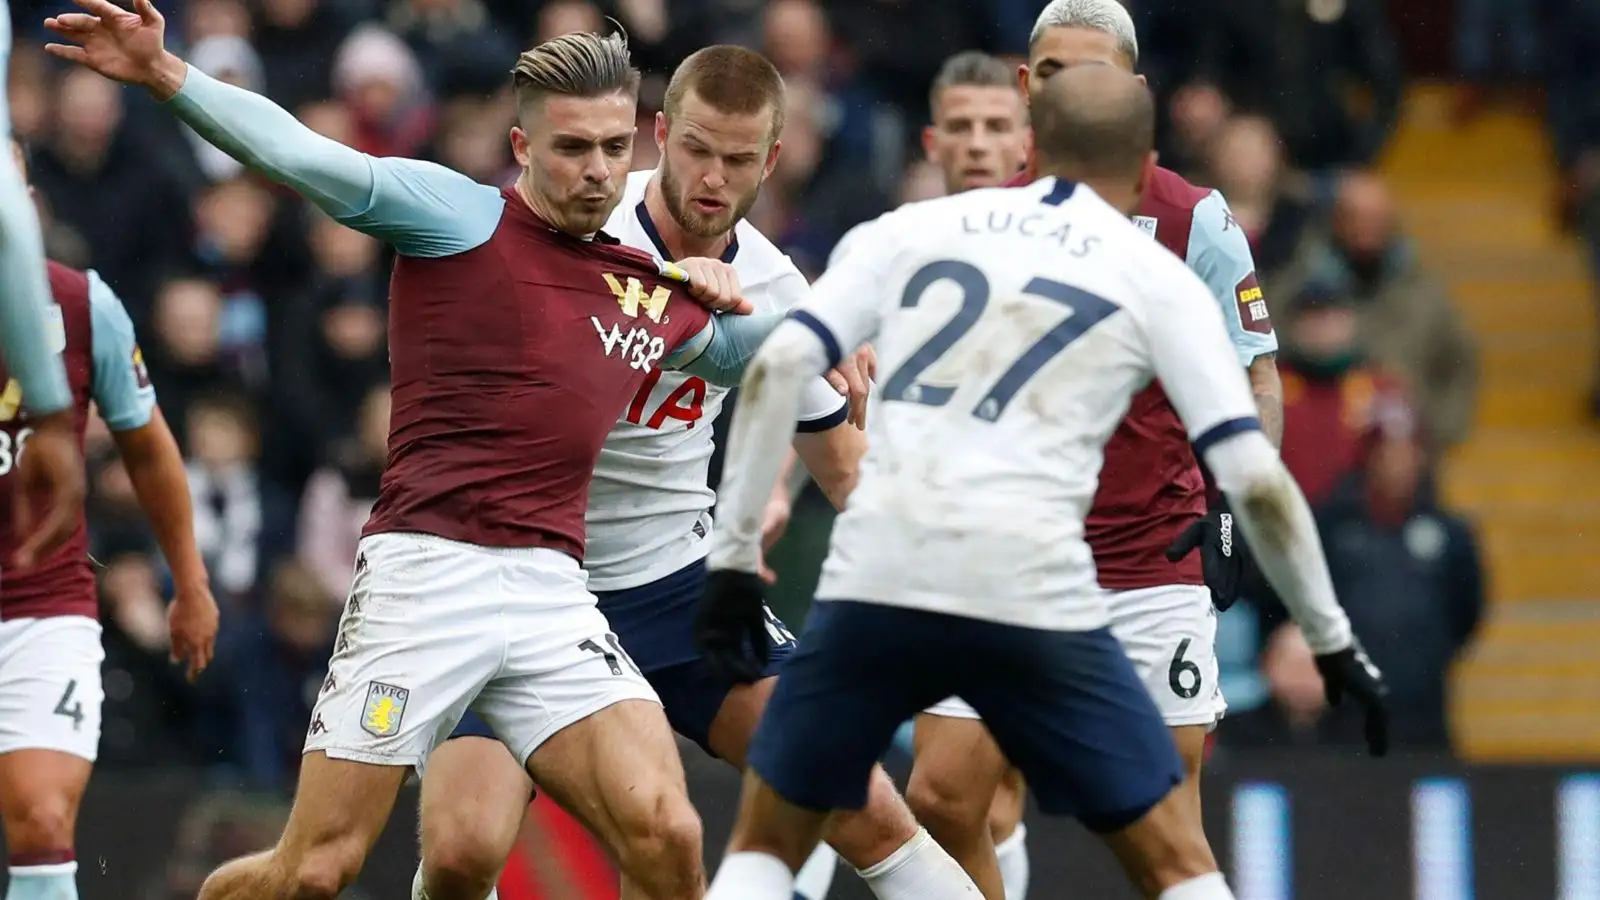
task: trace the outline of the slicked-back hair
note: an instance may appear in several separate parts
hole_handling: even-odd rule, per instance
[[[1030,107],[1039,171],[1062,169],[1081,179],[1122,177],[1139,173],[1154,148],[1156,117],[1154,100],[1149,90],[1132,76],[1108,67],[1083,67],[1065,70],[1047,80]]]
[[[936,108],[940,94],[945,89],[959,86],[1017,88],[1015,71],[999,58],[980,51],[964,51],[947,59],[938,72],[929,91],[930,107]]]
[[[1131,15],[1120,0],[1051,0],[1038,16],[1029,38],[1030,49],[1037,43],[1047,29],[1057,27],[1081,28],[1106,33],[1116,38],[1119,51],[1125,55],[1133,66],[1137,68],[1139,52],[1136,30]]]
[[[734,45],[714,45],[695,52],[685,59],[674,72],[665,92],[663,110],[669,120],[678,115],[685,97],[691,93],[720,113],[734,115],[751,115],[770,109],[772,117],[771,141],[781,134],[785,121],[785,89],[783,79],[774,65],[760,53]]]
[[[579,97],[594,97],[617,92],[637,94],[641,73],[632,65],[626,35],[619,31],[609,35],[581,32],[561,35],[520,54],[512,73],[519,115],[525,113],[530,105],[548,95]]]

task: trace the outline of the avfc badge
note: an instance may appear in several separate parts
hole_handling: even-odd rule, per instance
[[[1157,236],[1158,218],[1148,216],[1136,215],[1132,219],[1134,225],[1152,238]]]
[[[149,373],[143,357],[141,348],[135,343],[131,356],[131,362],[138,388],[142,389],[149,388],[151,384]]]
[[[1236,285],[1236,299],[1241,326],[1245,331],[1260,334],[1273,334],[1273,328],[1262,290],[1259,286],[1256,274],[1253,270]]]
[[[399,732],[410,690],[384,683],[374,681],[369,683],[365,704],[362,712],[361,727],[371,735],[381,738],[393,736]]]
[[[67,345],[67,340],[62,309],[58,304],[53,303],[46,308],[46,329],[50,352],[57,354],[63,353]]]

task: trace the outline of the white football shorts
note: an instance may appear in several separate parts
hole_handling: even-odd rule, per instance
[[[353,586],[343,614],[327,678],[313,710],[304,750],[325,752],[329,757],[381,765],[421,766],[430,750],[444,740],[469,707],[483,717],[522,763],[553,734],[617,702],[636,699],[659,703],[657,695],[621,648],[587,587],[586,576],[575,559],[555,550],[490,548],[420,534],[390,533],[368,536],[360,542]]]
[[[1217,620],[1208,589],[1203,586],[1175,585],[1108,593],[1113,630],[1170,727],[1202,725],[1214,728],[1226,712],[1227,704],[1221,692],[1215,649]],[[980,719],[976,711],[959,698],[951,697],[927,709],[926,714],[950,718]]]
[[[26,749],[43,749],[66,753],[94,762],[100,737],[103,695],[101,668],[104,658],[100,623],[88,617],[74,615],[42,618],[25,618],[0,622],[0,754]]]

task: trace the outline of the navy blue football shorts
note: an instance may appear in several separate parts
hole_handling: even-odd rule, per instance
[[[673,729],[711,753],[708,741],[710,727],[734,683],[713,671],[695,649],[693,637],[694,618],[706,578],[706,566],[701,560],[647,585],[618,591],[597,593],[599,605],[624,649],[657,692]],[[795,638],[769,609],[766,634],[770,659],[764,675],[773,676],[794,651]],[[475,736],[496,737],[486,722],[469,710],[449,737]]]
[[[1108,628],[1082,632],[1040,630],[906,608],[847,601],[821,601],[813,606],[797,650],[784,670],[751,745],[748,764],[785,800],[813,811],[861,808],[866,803],[869,774],[903,722],[945,697],[960,696],[977,709],[1008,759],[1021,770],[1044,813],[1077,818],[1094,831],[1111,832],[1136,822],[1184,779],[1184,767],[1164,721],[1129,659]]]

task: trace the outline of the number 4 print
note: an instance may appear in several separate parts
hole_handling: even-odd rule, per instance
[[[61,697],[55,707],[54,714],[64,716],[73,720],[75,731],[81,730],[84,715],[81,700],[74,698],[77,685],[76,680],[69,680]]]

